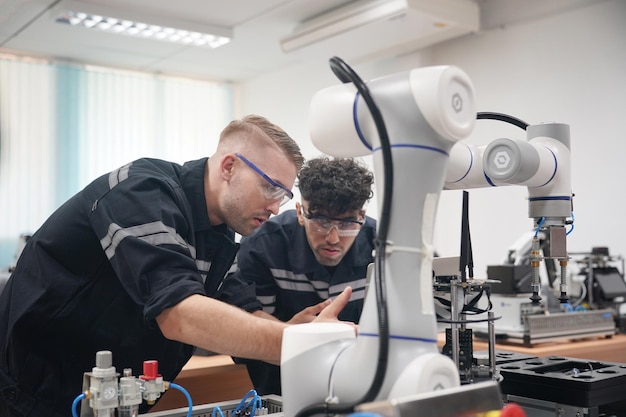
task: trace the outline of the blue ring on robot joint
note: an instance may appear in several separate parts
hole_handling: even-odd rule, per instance
[[[402,340],[415,341],[421,342],[432,343],[436,344],[438,340],[434,339],[424,338],[405,336],[394,335],[390,335],[389,338],[392,339]],[[359,333],[359,336],[373,337],[378,338],[380,334],[374,333]]]
[[[557,196],[549,197],[551,196],[548,196],[544,197],[535,197],[529,198],[529,201],[570,201],[572,197],[568,196]]]
[[[552,154],[554,161],[554,169],[552,175],[547,182],[539,186],[540,187],[546,186],[548,184],[554,179],[558,170],[558,161],[555,154],[554,153],[550,148],[546,147],[551,154],[552,152]]]
[[[353,102],[353,123],[355,127],[356,132],[359,138],[363,144],[366,148],[373,152],[377,151],[381,149],[380,147],[375,149],[372,146],[366,139],[363,134],[359,124],[357,114],[358,104],[358,100],[361,94],[358,91],[355,95],[355,98]],[[449,156],[447,152],[442,149],[427,146],[410,144],[392,144],[391,147],[411,147],[434,151]]]
[[[450,155],[447,152],[442,149],[434,147],[422,145],[410,144],[393,144],[392,143],[391,148],[408,148],[421,149],[429,151],[433,151],[448,156]],[[372,150],[375,152],[382,150],[382,147],[378,147]]]
[[[487,183],[493,187],[497,187],[496,186],[492,181],[488,175],[483,170],[483,174]]]
[[[357,92],[353,104],[353,122],[358,136],[365,147],[371,151],[372,150],[372,146],[367,141],[361,131],[358,121],[357,113],[358,101],[360,94],[361,93]]]
[[[470,151],[470,162],[467,171],[457,180],[450,183],[456,183],[460,182],[466,178],[469,174],[470,173],[473,166],[474,160],[474,154],[469,147],[465,144],[464,144]]]

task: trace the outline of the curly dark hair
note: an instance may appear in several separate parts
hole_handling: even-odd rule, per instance
[[[329,216],[337,216],[349,211],[361,210],[366,202],[373,196],[372,185],[374,181],[373,175],[366,166],[351,158],[337,158],[331,159],[325,156],[308,160],[298,174],[298,186],[303,200],[308,202],[310,212],[323,211]]]

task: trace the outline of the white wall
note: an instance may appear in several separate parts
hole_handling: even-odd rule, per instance
[[[465,70],[473,81],[477,95],[478,111],[492,111],[510,114],[532,124],[550,120],[571,125],[571,135],[575,228],[568,238],[568,249],[573,252],[586,252],[595,246],[608,246],[613,255],[626,255],[626,228],[623,224],[623,182],[626,177],[626,137],[624,123],[626,119],[626,2],[622,0],[606,0],[558,15],[468,36],[415,53],[374,63],[349,63],[364,80],[424,65],[453,64]],[[286,69],[251,80],[241,86],[241,112],[262,114],[279,124],[299,140],[306,157],[319,155],[307,135],[307,112],[310,98],[315,91],[338,82],[325,61]],[[484,276],[487,265],[501,263],[511,245],[523,234],[531,230],[532,222],[527,216],[527,190],[521,186],[470,190],[470,217],[476,277]],[[459,252],[461,191],[444,191],[441,197],[436,226],[436,247],[441,256],[457,256]],[[500,137],[524,138],[524,131],[496,121],[478,121],[475,132],[468,141],[472,143],[484,143]],[[369,213],[376,215],[375,203]]]

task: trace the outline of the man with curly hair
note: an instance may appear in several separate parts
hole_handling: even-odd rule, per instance
[[[373,174],[362,164],[353,159],[319,157],[308,161],[298,173],[298,185],[301,195],[301,202],[297,202],[295,210],[286,211],[272,218],[250,236],[242,239],[236,270],[224,283],[221,298],[258,316],[290,323],[310,322],[336,296],[349,285],[353,290],[351,299],[338,318],[358,323],[363,305],[368,265],[373,262],[375,220],[365,215],[365,206],[372,196]],[[281,393],[279,367],[262,361],[242,360],[235,357],[235,362],[246,363],[254,387],[260,395]]]

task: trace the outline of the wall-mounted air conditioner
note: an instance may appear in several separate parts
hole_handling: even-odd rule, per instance
[[[305,21],[296,27],[293,33],[281,40],[281,46],[284,52],[293,53],[305,48],[309,54],[317,51],[322,55],[331,54],[348,58],[362,58],[375,56],[383,52],[387,54],[399,54],[419,49],[459,36],[478,31],[480,26],[479,4],[472,0],[358,0]]]

